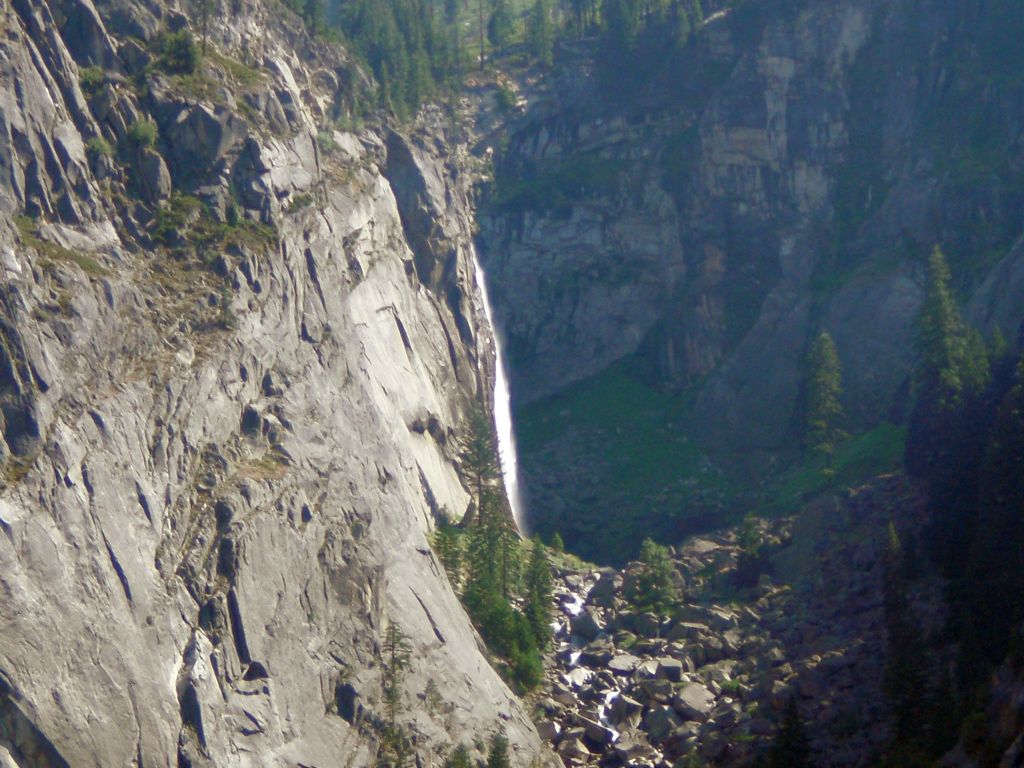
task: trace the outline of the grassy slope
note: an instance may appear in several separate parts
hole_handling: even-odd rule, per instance
[[[613,367],[550,398],[524,407],[516,413],[520,453],[528,484],[535,485],[540,475],[556,479],[555,486],[578,480],[574,467],[601,467],[591,477],[580,480],[585,501],[574,500],[581,487],[561,489],[560,497],[569,504],[566,520],[554,520],[545,507],[544,498],[535,499],[530,513],[539,534],[545,537],[560,529],[569,549],[591,559],[619,561],[633,555],[646,534],[668,541],[701,526],[717,526],[735,520],[751,510],[763,515],[783,514],[824,492],[846,486],[898,466],[902,457],[905,429],[887,423],[848,440],[836,454],[832,476],[825,473],[821,462],[807,460],[757,484],[751,478],[731,476],[715,468],[685,429],[691,400],[687,393],[675,396],[650,388],[631,376],[626,362]]]

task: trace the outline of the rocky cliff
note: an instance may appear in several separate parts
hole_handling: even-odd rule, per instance
[[[913,327],[923,291],[925,255],[938,243],[947,251],[969,316],[986,332],[1015,337],[1022,319],[1021,130],[1024,114],[1019,58],[1007,42],[1021,25],[1019,10],[1005,2],[884,2],[845,0],[836,3],[788,2],[743,3],[709,17],[687,47],[645,86],[614,94],[587,67],[587,43],[562,48],[563,66],[526,94],[530,105],[511,125],[481,237],[499,320],[508,337],[515,397],[521,405],[557,393],[620,360],[665,390],[687,390],[686,433],[719,464],[761,472],[797,446],[803,361],[811,339],[823,328],[833,335],[842,361],[845,407],[853,433],[904,410],[914,358]],[[526,457],[527,491],[539,491],[538,512],[567,503],[547,488],[565,485],[570,469],[554,477],[549,460]],[[554,453],[572,453],[573,434],[549,446]]]
[[[470,216],[459,153],[430,125],[409,138],[381,126],[347,134],[334,128],[365,83],[358,69],[337,49],[310,37],[276,2],[211,2],[203,54],[194,72],[177,60],[174,33],[190,26],[198,39],[199,5],[129,0],[12,0],[0,11],[0,208],[0,427],[0,763],[18,766],[366,765],[372,762],[385,712],[381,697],[380,641],[386,626],[397,624],[413,645],[399,708],[421,756],[439,755],[455,743],[505,730],[514,745],[514,762],[527,765],[543,753],[522,707],[495,673],[425,539],[439,511],[462,512],[468,500],[454,463],[463,415],[491,382],[492,343],[474,286]]]

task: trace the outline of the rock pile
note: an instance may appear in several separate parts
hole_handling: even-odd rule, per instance
[[[668,617],[634,611],[624,597],[636,564],[619,573],[610,569],[560,570],[557,585],[556,647],[546,693],[538,702],[541,735],[550,740],[566,765],[647,766],[680,764],[694,756],[703,764],[742,765],[772,741],[782,711],[794,697],[811,738],[817,765],[864,766],[890,733],[880,684],[885,662],[885,638],[880,559],[889,518],[907,528],[922,511],[922,496],[903,478],[894,475],[805,510],[799,517],[757,524],[760,538],[773,554],[756,587],[745,592],[732,585],[741,549],[736,528],[692,539],[672,551],[681,600]],[[941,620],[935,579],[922,579],[911,599],[928,626]]]

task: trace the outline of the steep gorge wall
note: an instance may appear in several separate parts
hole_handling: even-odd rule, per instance
[[[650,86],[609,98],[593,77],[569,64],[532,94],[525,114],[512,123],[508,149],[499,160],[499,183],[490,215],[483,219],[483,250],[512,357],[514,395],[522,403],[545,397],[634,353],[661,387],[695,387],[692,432],[716,458],[731,463],[742,457],[755,466],[793,447],[803,357],[819,328],[833,333],[843,362],[846,405],[854,428],[869,427],[903,407],[913,361],[913,323],[923,293],[923,258],[936,242],[946,248],[974,322],[1014,338],[1021,320],[1022,199],[1021,136],[1024,114],[1018,59],[1007,39],[1021,23],[1012,3],[992,1],[904,3],[845,0],[841,2],[762,2],[711,17],[683,55]]]
[[[162,74],[154,49],[158,33],[186,26],[196,9],[155,2],[68,0],[43,4],[15,0],[0,11],[0,268],[0,466],[0,762],[21,766],[366,765],[372,763],[382,719],[380,645],[384,629],[395,621],[413,644],[403,699],[420,754],[440,754],[456,742],[504,729],[520,765],[544,757],[535,732],[517,700],[495,674],[425,538],[439,509],[461,513],[468,500],[454,465],[462,417],[491,379],[491,337],[479,309],[468,246],[472,223],[457,152],[427,128],[410,139],[381,127],[343,134],[331,126],[363,84],[358,70],[335,49],[311,39],[272,2],[212,3],[209,54],[196,77]],[[133,140],[131,126],[151,117],[158,127],[155,145]],[[81,76],[90,64],[110,68],[100,83]],[[438,696],[422,704],[430,680]]]

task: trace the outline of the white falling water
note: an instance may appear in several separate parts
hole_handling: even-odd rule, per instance
[[[485,314],[493,333],[495,348],[495,356],[494,415],[497,434],[499,455],[505,488],[516,525],[523,536],[527,535],[527,531],[518,482],[517,458],[514,431],[511,412],[510,392],[503,353],[502,338],[495,324],[484,273],[475,248],[472,251],[477,284],[481,295]]]

